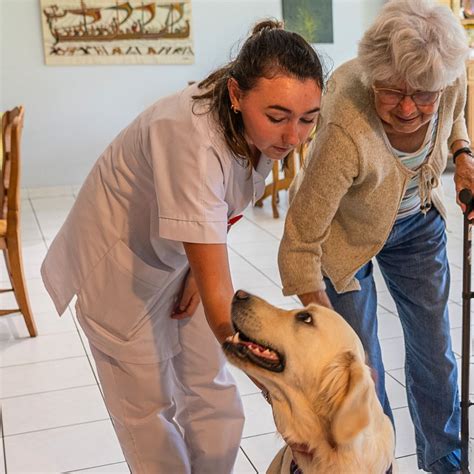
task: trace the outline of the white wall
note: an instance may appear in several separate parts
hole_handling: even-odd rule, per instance
[[[44,66],[39,0],[0,0],[0,108],[6,109],[22,103],[25,107],[25,124],[23,146],[23,187],[32,187],[80,183],[97,157],[114,136],[142,110],[158,98],[186,86],[187,80],[198,80],[229,59],[231,51],[246,34],[251,25],[260,18],[270,16],[281,18],[281,0],[192,0],[195,54],[195,65],[100,66]],[[333,0],[334,28],[334,44],[315,46],[330,57],[335,66],[355,55],[359,38],[378,10],[384,0]]]

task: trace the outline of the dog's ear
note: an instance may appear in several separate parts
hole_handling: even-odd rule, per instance
[[[338,444],[345,444],[351,442],[370,422],[372,398],[371,385],[373,384],[368,367],[352,354],[346,369],[348,377],[347,379],[346,393],[341,402],[335,409],[331,423],[331,430],[334,441]]]

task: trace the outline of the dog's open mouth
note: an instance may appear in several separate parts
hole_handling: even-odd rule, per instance
[[[236,328],[236,332],[233,336],[229,336],[223,344],[223,349],[241,359],[245,359],[264,369],[275,372],[282,372],[284,369],[284,358],[275,350],[258,342],[254,341],[249,338],[241,331]]]

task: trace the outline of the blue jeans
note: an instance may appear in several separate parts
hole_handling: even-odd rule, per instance
[[[420,468],[428,471],[442,473],[459,469],[459,450],[460,413],[456,362],[452,351],[447,303],[450,277],[446,251],[445,223],[436,210],[432,209],[425,216],[420,213],[400,220],[396,222],[383,248],[376,257],[385,281],[397,307],[405,339],[405,355],[406,387],[410,413],[415,429],[418,463]],[[393,419],[385,388],[384,369],[377,332],[377,297],[371,261],[360,269],[356,275],[362,290],[338,294],[331,283],[326,277],[327,293],[335,309],[349,322],[361,339],[367,354],[369,363],[377,372],[376,388],[378,396],[386,414]]]

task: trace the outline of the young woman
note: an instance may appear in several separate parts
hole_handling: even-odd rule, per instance
[[[237,455],[243,423],[242,405],[234,383],[224,366],[219,343],[233,333],[230,320],[230,304],[233,293],[225,241],[228,230],[248,204],[258,199],[264,191],[265,179],[275,160],[281,160],[306,139],[318,116],[323,77],[320,61],[311,47],[297,34],[284,31],[277,22],[267,21],[257,24],[236,59],[201,82],[163,99],[144,111],[110,144],[90,172],[67,219],[50,248],[42,268],[43,280],[61,315],[73,296],[77,295],[76,314],[89,340],[107,405],[127,461],[133,473],[230,473]]]

